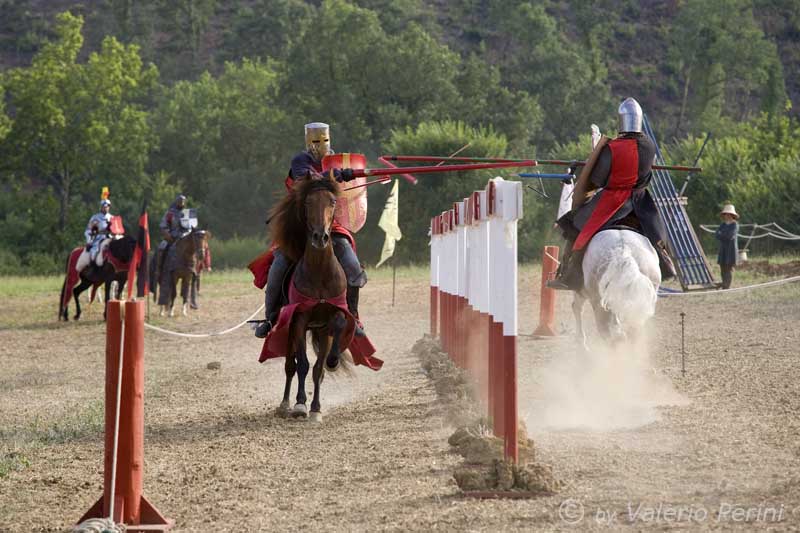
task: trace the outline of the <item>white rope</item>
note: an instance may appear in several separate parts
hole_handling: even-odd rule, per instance
[[[775,222],[762,225],[758,224],[740,224],[739,228],[753,228],[752,235],[745,235],[741,233],[737,233],[737,237],[750,240],[763,238],[769,236],[780,240],[793,241],[800,240],[800,236],[787,231]],[[700,228],[709,233],[715,233],[717,227],[709,224],[701,224]],[[765,231],[756,236],[755,232],[760,229]]]
[[[746,286],[728,289],[712,290],[685,292],[663,292],[659,291],[658,296],[664,297],[685,296],[690,296],[714,294],[714,295],[728,293],[739,292],[759,288],[763,288],[791,283],[800,281],[800,276],[794,276],[785,279],[777,280]]]
[[[162,333],[181,337],[194,338],[204,338],[224,335],[242,327],[260,313],[265,308],[263,303],[258,309],[242,322],[232,327],[219,332],[206,333],[202,334],[192,333],[183,333],[169,330],[155,326],[145,322],[144,327]]]

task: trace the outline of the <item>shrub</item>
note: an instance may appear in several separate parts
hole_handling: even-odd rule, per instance
[[[60,272],[61,268],[52,255],[41,252],[30,252],[25,259],[25,273],[32,275],[43,275],[54,274]]]
[[[13,275],[22,273],[22,265],[18,256],[11,251],[0,247],[0,275]]]
[[[213,240],[209,241],[209,247],[211,251],[212,261],[212,266],[214,269],[237,268],[245,268],[250,261],[267,249],[268,244],[261,239],[254,237],[237,237],[225,240]]]

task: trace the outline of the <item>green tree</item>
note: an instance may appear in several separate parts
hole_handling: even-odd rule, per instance
[[[278,102],[278,95],[284,76],[279,63],[244,60],[241,64],[227,63],[219,79],[206,72],[195,82],[181,81],[162,95],[155,116],[155,128],[161,132],[160,149],[153,159],[152,165],[169,173],[198,204],[203,206],[202,218],[222,236],[254,233],[256,228],[260,228],[273,193],[283,189],[283,179],[293,152],[302,145],[302,124],[289,123],[285,112]],[[288,136],[285,132],[291,129],[298,130],[297,136]],[[241,217],[246,214],[247,223],[242,225]]]
[[[204,44],[206,35],[217,6],[217,0],[157,0],[156,9],[156,15],[167,40],[160,48],[169,54],[161,68],[171,71],[180,77],[194,76],[201,71],[206,51]]]
[[[149,151],[155,141],[147,121],[148,114],[142,102],[157,81],[156,67],[144,67],[135,46],[124,46],[111,37],[104,39],[100,52],[92,53],[86,63],[78,63],[77,58],[82,46],[82,19],[67,12],[58,16],[57,40],[46,43],[35,57],[30,67],[13,69],[7,75],[6,86],[14,115],[11,130],[1,148],[8,167],[7,175],[18,181],[28,179],[43,180],[52,187],[59,201],[57,228],[63,231],[66,227],[71,199],[77,194],[90,196],[87,187],[91,185],[108,184],[128,193],[138,190],[137,180],[142,176]]]
[[[0,79],[0,143],[4,140],[10,131],[13,120],[5,113],[5,91]]]
[[[674,136],[678,138],[683,131],[697,132],[699,126],[715,130],[720,117],[727,116],[740,120],[745,119],[759,108],[752,105],[753,98],[759,96],[766,89],[775,92],[775,84],[782,83],[782,75],[778,81],[774,65],[777,61],[775,45],[766,39],[762,30],[753,17],[753,0],[686,0],[682,5],[673,23],[673,39],[670,49],[671,62],[682,84],[680,109],[676,119]]]
[[[474,190],[485,187],[486,180],[497,174],[491,171],[471,171],[423,174],[419,175],[419,182],[414,186],[401,179],[400,202],[400,226],[404,236],[398,243],[396,253],[399,261],[415,262],[424,260],[427,253],[427,234],[431,217],[451,207],[453,202],[467,196]],[[505,157],[507,148],[507,141],[503,136],[496,133],[489,127],[472,127],[457,121],[422,122],[415,127],[394,130],[386,148],[389,153],[414,154],[450,154],[469,144],[459,155],[477,157]],[[372,208],[371,215],[376,222],[388,191],[373,188],[369,195]],[[383,241],[382,232],[373,228],[369,223],[371,233],[376,236],[370,240],[377,254]]]
[[[458,116],[470,125],[491,124],[499,132],[504,134],[509,141],[509,151],[524,157],[531,157],[535,152],[532,146],[542,127],[543,113],[537,98],[524,91],[515,91],[502,86],[499,68],[488,65],[475,53],[471,53],[462,63],[455,82],[459,92]]]
[[[226,60],[238,60],[244,57],[255,57],[285,59],[289,49],[308,31],[313,31],[316,8],[302,0],[258,0],[254,2],[236,2],[229,29],[225,32],[220,55]]]
[[[585,127],[587,123],[603,123],[614,111],[607,84],[607,70],[601,58],[572,41],[560,30],[557,20],[546,12],[547,4],[516,0],[491,2],[486,24],[491,30],[487,37],[487,62],[499,64],[504,84],[511,89],[538,96],[544,119],[536,141],[543,147],[552,146],[554,142],[571,138],[577,128]]]
[[[324,0],[316,18],[313,32],[306,32],[290,51],[287,65],[286,106],[292,113],[295,124],[316,120],[328,121],[334,128],[334,145],[337,149],[373,153],[382,141],[387,140],[391,129],[450,114],[457,115],[452,105],[458,95],[453,82],[459,63],[458,56],[439,43],[418,25],[412,24],[400,35],[392,36],[385,33],[375,12],[357,7],[343,0]],[[336,43],[331,46],[322,46],[321,43]]]

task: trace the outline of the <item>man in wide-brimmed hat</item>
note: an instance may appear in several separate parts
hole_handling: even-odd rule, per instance
[[[736,264],[738,256],[738,243],[737,239],[738,231],[738,225],[737,221],[739,217],[733,204],[725,204],[720,213],[723,222],[720,225],[716,232],[716,237],[720,242],[720,246],[718,254],[718,263],[720,267],[722,279],[722,288],[726,289],[730,288],[732,281],[734,268]]]

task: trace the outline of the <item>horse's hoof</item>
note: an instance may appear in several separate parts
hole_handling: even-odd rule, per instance
[[[321,412],[312,411],[310,414],[310,421],[318,423],[322,423],[323,419]]]
[[[326,369],[331,372],[336,372],[338,369],[340,364],[340,360],[337,356],[337,358],[330,358],[330,357],[326,359]]]
[[[308,411],[306,405],[298,403],[294,407],[291,412],[291,416],[294,418],[308,418]]]
[[[290,414],[289,402],[282,402],[275,410],[275,416],[282,418],[289,418]]]

